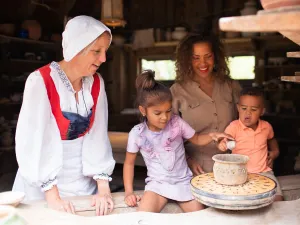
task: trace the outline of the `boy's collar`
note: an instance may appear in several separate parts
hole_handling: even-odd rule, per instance
[[[262,130],[262,126],[261,123],[262,125],[260,118],[258,121],[258,125],[255,131],[253,132],[260,132]],[[239,123],[243,130],[249,129],[253,130],[253,129],[248,127],[244,125],[240,119],[239,118]]]

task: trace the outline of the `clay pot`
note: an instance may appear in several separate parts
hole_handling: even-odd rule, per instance
[[[215,181],[221,184],[228,185],[240,185],[246,182],[247,180],[247,175],[248,177],[246,165],[250,157],[246,156],[237,154],[218,154],[212,157],[212,158],[215,162],[213,168],[213,170]]]
[[[0,24],[0,33],[8,36],[14,36],[15,32],[15,25],[13,24]]]
[[[57,33],[55,33],[51,35],[51,41],[58,43],[61,43],[62,41],[62,35]]]
[[[253,15],[255,15],[257,12],[258,11],[256,6],[256,2],[254,0],[250,0],[246,2],[245,1],[244,7],[240,12],[242,16]],[[258,36],[259,33],[255,32],[243,32],[241,33],[243,37],[251,37]]]
[[[34,20],[25,20],[22,24],[22,29],[24,29],[28,31],[28,37],[31,39],[35,40],[39,40],[41,36],[42,31],[41,30],[41,26],[38,21]]]
[[[261,0],[261,4],[263,7],[263,8],[268,10],[271,9],[275,9],[285,7],[289,7],[300,6],[300,0]]]
[[[174,31],[172,33],[172,39],[175,40],[180,40],[186,36],[187,34],[187,32],[185,28],[183,27],[176,27]]]
[[[10,224],[19,225],[23,225],[28,224],[20,217],[19,217],[15,208],[11,206],[5,205],[0,205],[0,225],[12,225]]]
[[[120,35],[114,35],[112,39],[113,44],[117,46],[122,46],[125,42],[125,38]]]

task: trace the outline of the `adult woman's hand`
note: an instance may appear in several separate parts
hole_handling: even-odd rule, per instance
[[[99,179],[98,181],[97,179],[98,190],[98,194],[94,195],[92,199],[92,206],[95,206],[96,210],[96,215],[99,216],[106,215],[112,211],[114,207],[114,205],[112,197],[110,191],[108,180],[103,180]]]
[[[75,210],[73,204],[69,201],[64,200],[60,199],[52,199],[54,200],[49,200],[47,201],[48,205],[49,208],[59,211],[63,211],[68,213],[75,214]]]
[[[71,202],[64,200],[61,199],[59,193],[58,189],[56,185],[55,184],[52,188],[45,192],[45,198],[47,202],[49,208],[60,211],[64,211],[70,213],[75,214],[75,210],[73,205]]]
[[[194,160],[190,157],[188,157],[187,161],[188,165],[192,172],[194,176],[199,175],[205,173],[201,166]]]
[[[113,197],[109,194],[97,194],[93,196],[92,201],[92,206],[95,206],[96,210],[96,215],[99,216],[106,215],[111,212],[112,212],[114,205],[112,198]]]

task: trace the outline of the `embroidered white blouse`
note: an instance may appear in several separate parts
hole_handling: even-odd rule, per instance
[[[22,177],[31,185],[42,187],[43,191],[50,189],[53,185],[57,183],[56,177],[63,165],[63,146],[58,127],[55,119],[52,113],[50,104],[43,79],[39,71],[36,71],[30,74],[26,82],[21,110],[19,116],[16,133],[16,153],[19,166],[19,171]],[[108,117],[107,100],[103,78],[99,75],[101,82],[94,123],[92,127],[87,134],[83,137],[82,148],[82,172],[84,176],[92,177],[95,179],[105,179],[109,180],[115,165],[115,160],[113,159],[111,145],[108,137],[107,128]],[[84,77],[83,81],[82,88],[78,93],[78,104],[74,96],[75,92],[67,77],[56,62],[52,62],[50,66],[51,70],[50,74],[54,82],[57,91],[60,97],[60,106],[62,111],[77,113],[83,116],[87,116],[94,103],[92,98],[91,91],[93,80],[93,76]]]

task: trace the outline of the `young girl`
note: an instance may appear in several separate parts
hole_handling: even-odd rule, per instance
[[[198,145],[205,145],[209,143],[213,140],[217,142],[219,138],[232,138],[226,134],[213,132],[208,134],[200,135],[178,116],[172,114],[172,96],[170,90],[163,85],[155,81],[154,76],[154,72],[149,70],[144,72],[136,78],[137,98],[137,103],[145,122],[136,125],[129,134],[126,156],[123,173],[125,190],[125,201],[128,206],[135,206],[141,198],[133,193],[134,163],[139,150],[143,157],[148,170],[147,175],[145,191],[140,203],[138,207],[138,211],[159,212],[163,209],[169,199],[177,201],[179,205],[184,212],[190,212],[200,210],[205,207],[194,199],[190,190],[190,181],[193,175],[187,165],[183,139],[187,140]]]

